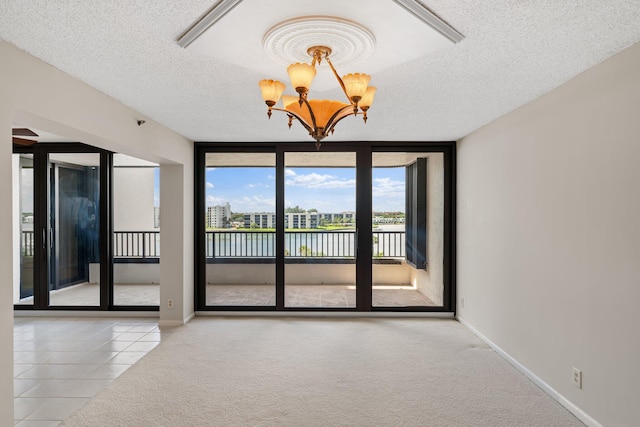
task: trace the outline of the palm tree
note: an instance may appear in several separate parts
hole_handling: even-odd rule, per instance
[[[301,256],[308,257],[314,256],[313,255],[312,249],[305,245],[303,245],[299,247],[298,252],[299,252]]]

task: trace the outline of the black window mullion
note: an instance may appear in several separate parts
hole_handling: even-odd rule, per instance
[[[356,216],[355,220],[356,230],[355,238],[356,258],[356,311],[371,311],[372,305],[372,155],[370,147],[364,147],[356,151]]]
[[[275,273],[276,281],[276,309],[281,310],[285,308],[285,230],[284,226],[285,222],[284,218],[285,214],[285,157],[283,148],[279,147],[276,152],[276,190],[275,194],[276,210],[276,225],[275,248],[275,255],[276,269]]]
[[[109,310],[113,305],[113,230],[112,189],[113,153],[102,152],[100,155],[100,208],[99,206],[100,216],[100,240],[99,244],[100,252],[99,256],[100,264],[100,310]]]
[[[418,269],[425,269],[427,262],[427,158],[419,158],[406,168],[406,192],[405,237],[405,245],[406,259],[408,263]]]
[[[44,309],[48,307],[49,303],[49,294],[48,290],[49,278],[49,271],[50,263],[48,262],[49,248],[51,244],[50,240],[49,225],[49,206],[50,202],[49,187],[48,154],[46,151],[41,151],[36,148],[34,152],[33,172],[34,186],[34,242],[36,250],[34,254],[34,261],[37,257],[38,262],[34,262],[34,300],[33,309]]]

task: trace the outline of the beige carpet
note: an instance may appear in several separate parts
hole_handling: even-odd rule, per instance
[[[67,427],[110,426],[467,426],[583,426],[574,416],[538,388],[456,321],[431,319],[227,318],[198,318],[178,330],[62,424]]]

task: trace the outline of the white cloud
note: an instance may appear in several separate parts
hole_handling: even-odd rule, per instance
[[[373,184],[372,193],[374,197],[384,197],[405,198],[405,183],[402,181],[393,180],[390,178],[373,178]]]
[[[291,171],[293,173],[287,175],[291,177],[291,179],[286,180],[286,185],[303,187],[306,188],[348,188],[355,187],[355,179],[340,179],[333,175],[312,173],[304,175],[298,175]]]
[[[207,205],[210,206],[219,205],[223,205],[227,201],[221,198],[208,195],[206,198]]]
[[[234,212],[275,212],[275,199],[258,195],[253,196],[245,196],[239,199],[233,200],[231,201],[231,205]]]
[[[248,184],[244,187],[246,188],[250,188],[248,189],[255,188],[269,188],[269,186],[261,183],[256,183],[258,184]]]
[[[275,206],[275,199],[256,195],[250,197],[246,196],[241,199],[245,203],[265,203],[270,205]]]
[[[207,188],[213,188],[215,187],[213,183],[209,182],[207,182],[206,185]]]
[[[285,169],[285,176],[294,176],[296,175],[295,171],[294,171],[290,169]]]

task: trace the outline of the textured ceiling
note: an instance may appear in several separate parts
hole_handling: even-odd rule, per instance
[[[358,119],[348,118],[340,122],[331,140],[456,140],[510,111],[534,99],[628,46],[640,41],[640,0],[514,0],[510,1],[444,0],[423,0],[429,8],[466,37],[454,46],[373,74],[372,80],[379,89],[366,126]],[[0,37],[191,139],[217,141],[312,141],[300,126],[287,130],[286,118],[275,113],[269,122],[256,82],[267,76],[179,47],[175,41],[214,5],[215,0],[158,1],[154,0],[113,0],[106,2],[71,0],[3,0],[0,4]],[[359,22],[375,34],[387,18],[376,12],[377,6],[390,0],[370,0],[368,9]],[[292,17],[285,11],[275,10],[270,14],[246,16],[246,23],[264,21],[261,25],[269,27]],[[416,18],[407,13],[395,23],[399,29]],[[244,44],[257,42],[239,37],[222,43]],[[342,95],[338,90],[322,94],[340,99]],[[415,42],[408,36],[398,50]],[[299,0],[312,6],[317,1]]]

